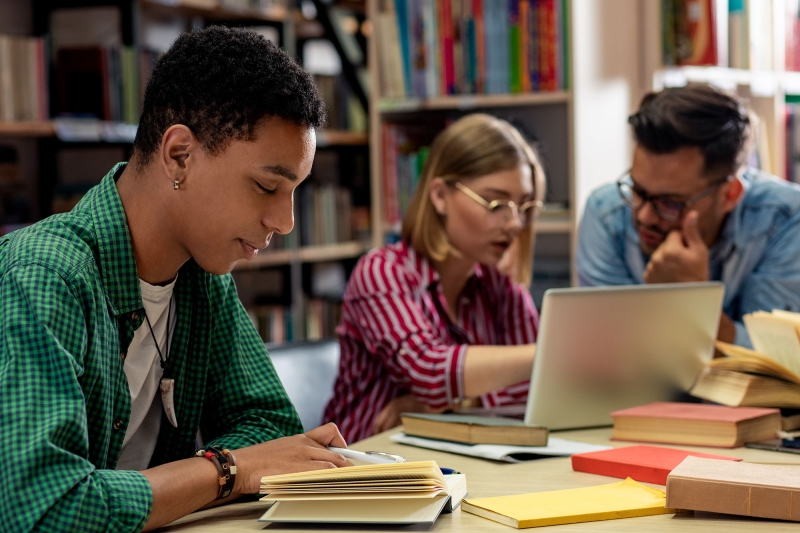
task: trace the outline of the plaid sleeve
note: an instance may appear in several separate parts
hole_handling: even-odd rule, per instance
[[[90,447],[85,399],[79,380],[85,379],[83,361],[90,338],[81,303],[61,276],[42,266],[31,265],[10,268],[0,276],[0,382],[0,446],[14,461],[4,475],[4,497],[0,499],[0,531],[67,530],[90,532],[111,531],[138,531],[144,526],[152,508],[152,492],[148,481],[141,473],[99,470],[88,460]]]
[[[208,444],[235,449],[298,433],[303,431],[298,415],[276,373],[262,341],[247,315],[236,293],[235,286],[229,276],[225,276],[222,282],[211,289],[221,291],[219,299],[212,295],[212,301],[219,301],[219,308],[213,310],[215,323],[208,379],[210,393],[205,401],[201,429],[203,436],[209,440]]]

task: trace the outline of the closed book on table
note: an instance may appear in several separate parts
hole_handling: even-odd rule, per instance
[[[466,479],[463,474],[443,475],[435,461],[367,465],[264,477],[261,481],[261,492],[267,494],[262,500],[275,502],[259,520],[265,522],[330,524],[337,523],[355,523],[397,525],[421,523],[432,524],[441,512],[450,512],[458,506],[467,492]]]
[[[739,463],[692,457],[688,457],[668,476],[667,489],[667,505],[676,509],[721,513],[783,520],[800,521],[800,465],[778,465]]]
[[[470,444],[493,444],[523,446],[547,446],[548,430],[544,427],[525,424],[520,420],[506,418],[456,414],[438,414],[402,413],[403,431],[408,435],[445,440]]]
[[[664,402],[656,402],[642,406],[622,410],[611,413],[614,423],[612,439],[619,440],[720,447],[737,447],[749,442],[764,440],[774,437],[782,426],[779,409],[736,407],[703,404]]]
[[[720,460],[741,461],[737,458],[714,455],[676,449],[651,446],[632,446],[572,455],[572,470],[625,479],[629,477],[637,481],[665,485],[668,474],[688,456],[711,458]]]
[[[462,510],[518,529],[525,528],[586,522],[672,513],[673,510],[665,507],[665,495],[664,491],[648,487],[630,479],[620,482],[597,486],[546,492],[464,500],[462,504]]]

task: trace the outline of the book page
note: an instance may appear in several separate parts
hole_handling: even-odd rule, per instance
[[[756,351],[768,356],[796,374],[800,375],[800,342],[795,325],[789,321],[778,318],[767,313],[753,313],[743,317],[746,328]]]
[[[777,377],[800,385],[800,376],[766,355],[739,346],[717,341],[714,346],[728,357],[711,360],[706,366],[721,369],[756,374],[760,374]]]

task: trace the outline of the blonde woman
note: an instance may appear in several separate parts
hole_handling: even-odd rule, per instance
[[[416,192],[403,222],[401,242],[372,251],[361,259],[353,271],[344,298],[342,322],[339,326],[341,361],[333,398],[326,408],[325,419],[336,422],[347,442],[355,442],[399,423],[399,413],[404,410],[438,411],[468,403],[489,407],[525,402],[533,360],[538,315],[527,287],[531,277],[534,219],[544,196],[545,178],[536,154],[515,128],[505,121],[483,114],[472,114],[457,121],[436,136]],[[497,269],[502,262],[508,275]]]

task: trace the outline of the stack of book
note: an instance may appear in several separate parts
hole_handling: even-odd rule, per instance
[[[758,312],[744,316],[744,322],[755,350],[718,342],[716,347],[728,357],[714,359],[709,363],[690,392],[694,396],[730,406],[751,406],[793,408],[800,408],[800,314],[775,310],[770,313]]]
[[[395,98],[415,97],[422,98],[456,94],[504,94],[565,89],[569,86],[567,56],[568,1],[563,0],[383,0],[375,20],[381,76],[382,95]]]

